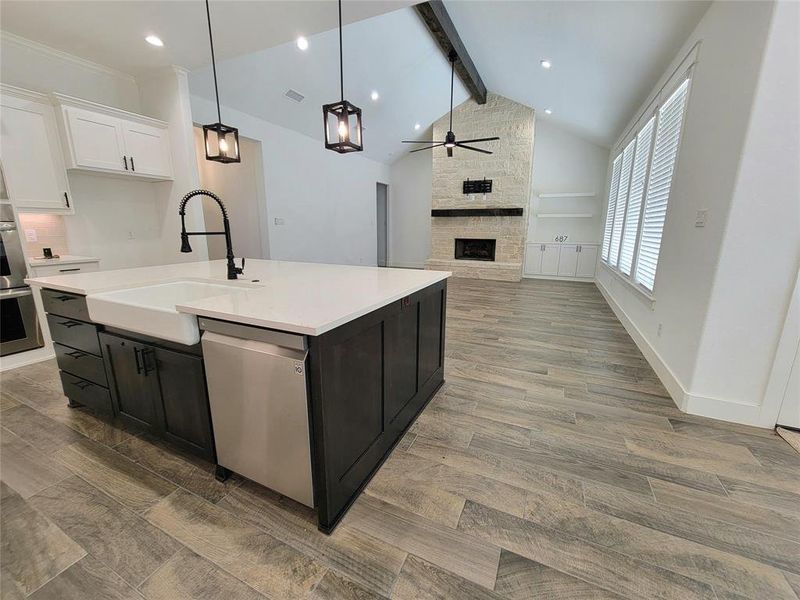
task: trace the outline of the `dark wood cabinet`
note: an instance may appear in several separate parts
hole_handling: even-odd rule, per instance
[[[444,380],[444,356],[445,314],[447,285],[445,280],[321,335],[309,338],[309,375],[312,447],[315,494],[320,529],[326,533],[331,531]]]
[[[106,366],[111,394],[115,412],[119,418],[151,432],[192,453],[213,461],[215,457],[213,438],[202,356],[160,347],[127,336],[104,332],[99,335]]]

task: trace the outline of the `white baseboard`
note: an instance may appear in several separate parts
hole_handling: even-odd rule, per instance
[[[562,281],[585,282],[593,282],[595,277],[578,277],[562,276],[540,275],[531,275],[522,273],[523,279],[538,279],[547,280]]]
[[[599,280],[595,280],[596,285],[610,307],[657,375],[679,409],[685,413],[731,422],[765,428],[772,428],[774,424],[764,423],[761,417],[761,405],[749,404],[694,394],[689,392],[663,359],[614,299],[609,292]]]
[[[55,356],[52,346],[45,346],[45,347],[15,354],[0,358],[0,372],[2,372],[40,362],[54,358]]]

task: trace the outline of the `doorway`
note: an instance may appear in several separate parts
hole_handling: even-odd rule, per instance
[[[387,267],[388,247],[388,185],[381,183],[376,183],[376,204],[377,226],[377,266],[382,267]]]
[[[240,163],[224,164],[205,160],[202,128],[194,127],[196,151],[201,187],[218,195],[223,201],[228,211],[234,252],[237,257],[269,259],[268,224],[261,142],[240,136],[239,143],[242,159]],[[203,197],[203,213],[206,231],[222,231],[222,216],[215,202],[211,198]],[[224,236],[209,236],[207,240],[209,260],[225,258],[226,252]]]

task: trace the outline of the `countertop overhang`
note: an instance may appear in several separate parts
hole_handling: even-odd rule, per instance
[[[179,312],[307,335],[319,335],[449,277],[452,273],[444,271],[387,268],[264,260],[247,258],[244,276],[240,280],[243,290],[175,306]],[[237,283],[226,279],[226,260],[214,260],[36,278],[26,279],[30,285],[84,295],[182,280],[224,281],[231,284]]]

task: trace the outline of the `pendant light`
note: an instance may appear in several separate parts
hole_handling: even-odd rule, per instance
[[[322,105],[323,111],[325,142],[326,149],[333,150],[340,153],[363,151],[362,136],[362,110],[344,99],[343,74],[342,31],[342,0],[338,0],[339,23],[340,84],[341,100],[335,103]]]
[[[205,0],[208,24],[208,30],[211,53],[218,122],[213,124],[203,125],[206,160],[227,163],[239,163],[241,159],[239,149],[238,129],[222,123],[221,117],[215,58],[210,15],[209,0]]]

